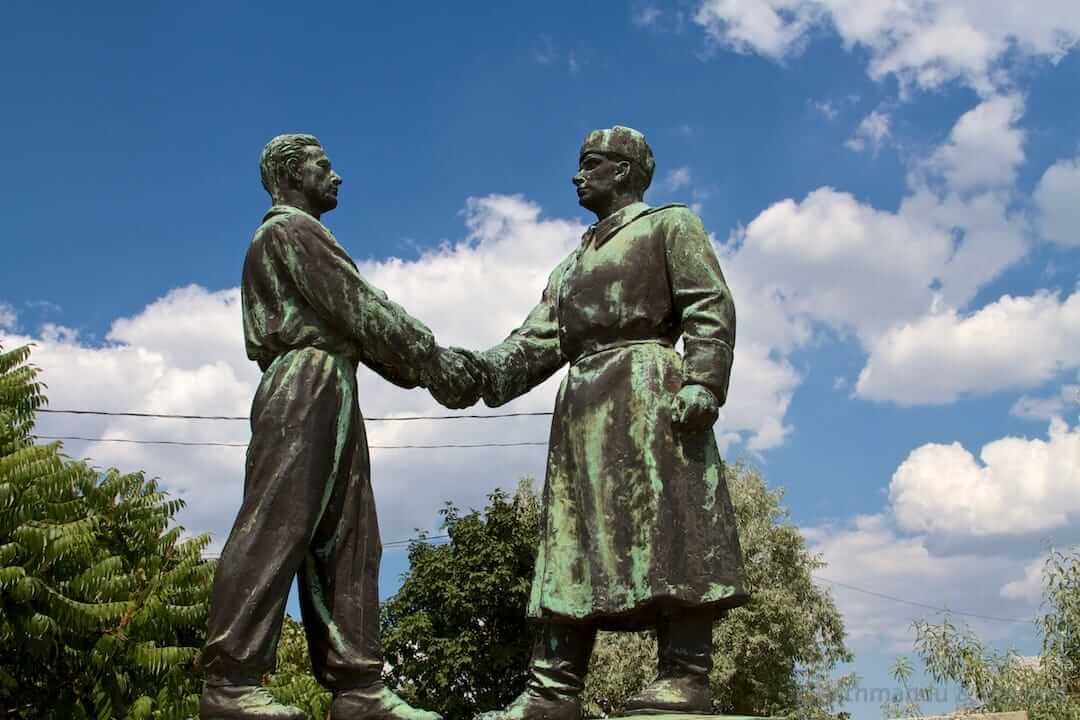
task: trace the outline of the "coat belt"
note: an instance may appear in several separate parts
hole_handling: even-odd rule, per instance
[[[589,351],[579,354],[570,364],[575,365],[583,360],[599,354],[626,347],[635,345],[650,344],[655,344],[670,348],[674,346],[672,341],[666,338],[647,338],[649,339],[621,340],[599,345]]]

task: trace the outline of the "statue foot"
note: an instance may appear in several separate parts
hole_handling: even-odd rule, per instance
[[[442,716],[437,713],[416,708],[410,705],[382,683],[379,682],[367,687],[336,693],[330,710],[330,720],[396,720],[442,720]]]
[[[558,696],[549,698],[537,693],[532,688],[528,688],[504,709],[486,712],[479,715],[475,720],[581,720],[581,704],[577,697]]]
[[[650,715],[676,713],[709,714],[712,708],[707,676],[695,675],[658,678],[639,693],[628,700],[624,706],[623,712],[628,715]]]
[[[276,702],[266,688],[256,685],[211,685],[207,684],[200,700],[199,716],[201,720],[307,720],[307,714],[298,708]]]

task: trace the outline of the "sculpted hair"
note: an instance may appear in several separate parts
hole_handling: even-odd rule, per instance
[[[276,198],[280,189],[282,180],[290,164],[302,161],[307,147],[321,147],[321,143],[315,136],[308,134],[283,134],[273,138],[262,150],[260,158],[260,173],[263,186],[272,198]]]

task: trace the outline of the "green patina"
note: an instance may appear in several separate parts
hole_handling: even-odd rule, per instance
[[[573,365],[559,392],[555,410],[545,492],[543,536],[529,608],[530,616],[587,620],[614,627],[646,627],[662,604],[735,606],[745,601],[738,537],[713,432],[673,426],[671,409],[684,387],[696,399],[704,388],[722,402],[726,397],[734,340],[734,308],[715,255],[698,218],[682,205],[654,208],[637,201],[592,225],[578,248],[552,272],[540,302],[507,340],[482,354],[492,379],[484,396],[490,406],[502,404],[542,382],[567,362]],[[685,342],[684,358],[672,347],[680,336]]]

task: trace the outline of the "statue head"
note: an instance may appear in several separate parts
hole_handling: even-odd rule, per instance
[[[655,168],[654,156],[642,133],[631,128],[619,126],[606,129],[593,130],[586,137],[579,152],[579,170],[573,179],[581,205],[603,217],[615,206],[623,206],[629,202],[641,200],[651,181]]]
[[[260,172],[263,185],[275,204],[284,204],[300,208],[317,217],[337,206],[337,195],[342,179],[333,169],[323,147],[315,136],[307,134],[283,134],[274,138],[263,148],[260,158]]]

